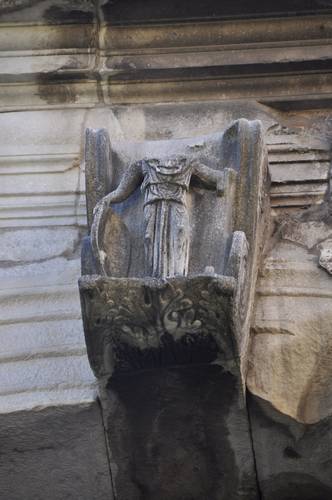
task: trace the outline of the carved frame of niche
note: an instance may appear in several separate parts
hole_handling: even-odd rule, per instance
[[[263,235],[269,214],[267,155],[260,121],[239,119],[223,132],[198,138],[168,141],[146,141],[142,143],[111,143],[106,129],[86,130],[85,149],[86,191],[89,232],[93,221],[93,210],[99,200],[117,187],[130,159],[135,162],[143,158],[167,158],[171,149],[173,157],[177,155],[201,162],[211,168],[224,172],[225,192],[223,198],[217,198],[215,192],[203,190],[199,183],[191,185],[188,195],[188,206],[191,229],[191,240],[188,276],[153,280],[142,273],[144,256],[142,228],[143,200],[138,188],[126,201],[113,206],[103,215],[99,230],[98,253],[92,244],[90,235],[84,239],[82,251],[82,277],[79,282],[85,336],[90,364],[97,378],[107,381],[113,374],[180,364],[217,362],[244,380],[249,342],[250,323],[259,261],[263,244]]]

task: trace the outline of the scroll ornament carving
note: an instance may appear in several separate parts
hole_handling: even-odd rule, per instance
[[[161,336],[166,333],[171,334],[175,339],[180,338],[183,334],[196,333],[201,327],[201,321],[196,319],[196,313],[194,309],[192,300],[185,296],[183,290],[171,286],[164,290],[161,290],[155,293],[150,289],[146,288],[145,298],[144,302],[138,303],[134,292],[129,291],[128,297],[118,304],[114,296],[109,294],[109,290],[105,289],[101,292],[101,297],[109,307],[103,319],[107,321],[112,331],[112,335],[116,341],[120,341],[122,337],[128,338],[142,348],[159,346]]]
[[[175,278],[158,286],[151,280],[146,280],[143,287],[129,289],[127,293],[123,293],[126,287],[125,282],[120,292],[110,287],[108,281],[100,281],[89,302],[94,305],[90,309],[91,331],[101,331],[101,344],[98,349],[103,358],[100,368],[99,376],[112,370],[109,364],[111,358],[118,358],[112,362],[125,370],[139,367],[144,353],[154,352],[160,364],[159,354],[166,349],[168,358],[172,357],[174,363],[181,364],[183,360],[183,353],[186,349],[186,361],[196,354],[190,351],[205,350],[212,360],[216,358],[218,350],[224,352],[229,357],[234,357],[230,332],[231,324],[230,312],[235,290],[235,280],[230,277],[215,277],[207,276],[194,278]]]

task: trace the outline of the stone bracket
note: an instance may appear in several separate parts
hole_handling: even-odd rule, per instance
[[[90,362],[96,376],[100,379],[108,379],[113,373],[118,375],[126,372],[187,364],[219,362],[232,371],[239,357],[234,339],[235,335],[234,329],[236,324],[234,315],[237,308],[236,299],[237,288],[235,279],[230,276],[203,275],[184,278],[175,278],[167,280],[102,278],[97,276],[82,277],[79,282],[83,311],[86,340]]]

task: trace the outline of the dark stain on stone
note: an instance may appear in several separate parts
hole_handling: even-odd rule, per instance
[[[284,450],[284,456],[295,459],[301,458],[301,455],[298,453],[296,451],[293,447],[289,446],[286,446]]]
[[[69,77],[64,78],[63,75],[58,75],[55,73],[49,73],[45,74],[40,74],[37,76],[38,90],[38,96],[48,104],[54,104],[75,103],[77,99],[76,91],[75,93],[74,89],[73,80]]]
[[[331,58],[324,60],[311,61],[309,67],[307,61],[278,62],[247,64],[231,64],[219,66],[190,67],[172,68],[141,68],[135,69],[131,68],[127,69],[126,65],[120,65],[116,68],[121,71],[109,77],[109,81],[140,81],[146,79],[153,81],[163,79],[200,78],[207,74],[212,78],[236,77],[255,74],[256,75],[269,75],[273,73],[288,74],[295,72],[303,73],[312,72],[316,69],[317,72],[330,71],[331,67]]]
[[[217,365],[193,365],[168,369],[151,370],[112,377],[108,387],[109,414],[108,425],[108,435],[112,448],[112,456],[117,468],[116,484],[117,498],[123,500],[131,498],[149,500],[235,500],[239,498],[253,500],[257,499],[254,473],[246,475],[245,484],[240,482],[240,471],[235,460],[234,449],[248,440],[248,436],[243,435],[246,419],[245,410],[237,409],[238,387],[235,378]],[[229,411],[236,408],[238,427],[235,435],[228,424]],[[250,442],[243,449],[247,457],[240,457],[247,464],[251,459]]]
[[[288,416],[279,412],[268,402],[247,392],[247,397],[258,480],[262,494],[263,500],[332,500],[331,448],[332,444],[332,417],[327,417],[314,424],[303,424]]]
[[[212,335],[196,333],[194,334],[188,334],[175,341],[171,335],[166,332],[160,337],[160,347],[142,350],[127,343],[118,343],[113,346],[116,362],[115,372],[127,372],[131,370],[151,369],[166,366],[189,364],[206,362],[207,363],[213,362],[217,358],[218,352],[218,347],[216,342]]]
[[[301,473],[281,473],[274,476],[269,480],[269,495],[262,497],[268,500],[330,500],[332,497],[332,489],[327,486],[309,474]]]
[[[24,9],[28,7],[31,7],[41,1],[39,0],[1,0],[0,3],[0,16],[5,13],[19,11]]]
[[[59,22],[68,24],[75,23],[89,24],[93,23],[94,19],[94,15],[92,11],[74,10],[68,10],[64,8],[57,6],[53,5],[46,10],[44,14],[44,18],[48,23],[53,24],[58,24]]]
[[[49,104],[53,104],[74,103],[76,100],[76,96],[72,89],[70,85],[66,84],[47,85],[43,84],[44,85],[39,85],[39,95],[42,100]]]
[[[84,80],[92,80],[95,76],[94,72],[84,71],[77,73],[78,72],[68,70],[65,74],[57,71],[52,71],[45,73],[37,73],[37,79],[39,83],[68,83],[66,82],[78,83]],[[65,65],[60,69],[66,69],[66,65]],[[71,69],[75,66],[71,65]]]
[[[317,206],[315,205],[307,209],[301,216],[298,220],[305,222],[310,221],[314,221],[323,222],[328,225],[332,226],[332,196],[330,190],[328,188],[325,198],[324,202]]]
[[[320,0],[281,0],[277,3],[273,0],[258,1],[239,0],[235,1],[227,0],[222,1],[218,0],[206,0],[203,2],[199,0],[169,0],[166,2],[157,2],[154,0],[146,0],[142,2],[135,0],[109,0],[103,3],[102,8],[104,19],[113,23],[148,22],[175,19],[179,19],[190,20],[194,18],[213,19],[242,18],[273,17],[282,15],[289,16],[294,16],[300,14],[304,15],[328,12],[331,10],[331,5],[324,3]]]

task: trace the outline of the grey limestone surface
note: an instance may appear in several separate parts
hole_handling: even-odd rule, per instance
[[[23,411],[0,415],[0,441],[1,445],[0,462],[0,481],[1,487],[0,496],[1,500],[46,500],[112,500],[113,496],[104,430],[99,406],[97,402],[86,405],[60,406],[31,411]]]

